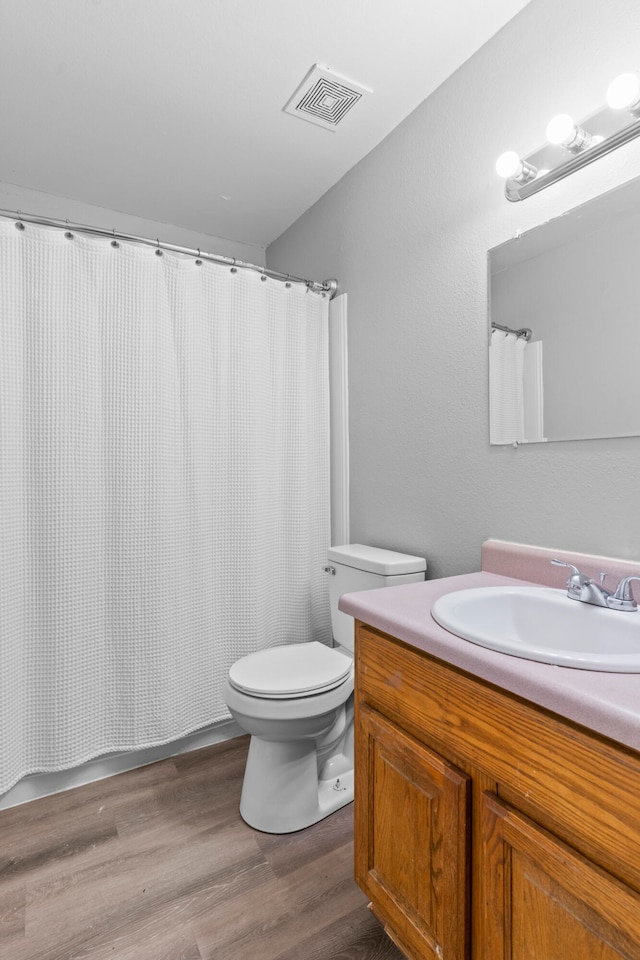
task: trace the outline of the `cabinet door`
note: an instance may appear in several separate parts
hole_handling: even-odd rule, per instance
[[[484,960],[640,960],[640,895],[585,858],[519,812],[503,804],[493,794],[483,794],[483,915],[480,920]]]
[[[374,911],[388,928],[392,937],[409,957],[445,960],[464,960],[469,954],[469,812],[470,780],[466,775],[372,709],[364,705],[358,711],[356,755],[355,839],[356,847],[356,880],[372,900]]]

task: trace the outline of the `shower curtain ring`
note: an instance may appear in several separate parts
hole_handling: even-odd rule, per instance
[[[236,259],[234,256],[233,260],[233,264],[230,269],[230,272],[234,274],[237,273],[236,263]]]
[[[157,256],[161,257],[163,255],[163,251],[160,249],[160,245],[159,238],[157,238],[157,248],[155,252]]]

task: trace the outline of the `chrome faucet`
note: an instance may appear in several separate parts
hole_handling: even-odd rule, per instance
[[[578,601],[615,610],[632,612],[638,610],[637,605],[631,592],[630,583],[634,581],[640,581],[640,576],[631,576],[621,579],[615,591],[611,592],[605,589],[603,585],[606,574],[600,573],[600,584],[584,574],[573,564],[556,559],[551,559],[552,564],[568,567],[573,571],[567,581],[567,596]]]

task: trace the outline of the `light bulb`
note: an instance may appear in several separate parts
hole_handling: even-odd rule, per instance
[[[499,176],[505,179],[510,179],[519,172],[522,164],[520,157],[515,151],[507,151],[500,155],[496,163],[496,171]]]
[[[523,184],[535,179],[538,175],[536,167],[519,157],[515,150],[507,150],[506,154],[502,152],[496,161],[496,172],[499,177],[504,177],[505,180],[515,180],[516,183]]]
[[[606,101],[609,107],[613,109],[629,109],[633,112],[635,108],[640,108],[640,80],[637,75],[630,73],[625,73],[614,79],[609,85],[606,96]]]
[[[569,143],[574,139],[576,131],[576,126],[570,115],[566,114],[559,114],[552,119],[548,124],[546,130],[546,136],[549,143],[556,145],[565,145]]]
[[[500,155],[496,163],[496,171],[499,176],[507,180],[513,180],[522,185],[527,183],[536,178],[538,172],[536,167],[524,160],[514,151],[508,151]]]
[[[546,129],[546,136],[549,143],[555,145],[560,145],[573,154],[578,154],[592,146],[597,142],[593,136],[575,123],[569,114],[559,114],[552,118]]]

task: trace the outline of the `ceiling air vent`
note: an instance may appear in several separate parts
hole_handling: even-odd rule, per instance
[[[334,130],[350,110],[364,95],[373,91],[339,75],[328,68],[315,64],[284,108],[284,111],[330,130]]]

